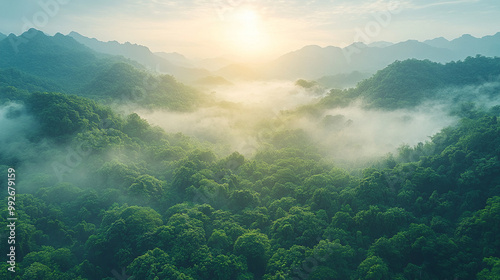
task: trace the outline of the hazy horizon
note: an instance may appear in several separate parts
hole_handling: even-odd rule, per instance
[[[87,37],[105,41],[127,42],[146,46],[154,52],[177,52],[194,59],[224,57],[247,62],[267,60],[309,45],[345,47],[355,42],[371,43],[381,41],[386,41],[395,43],[410,40],[422,41],[442,37],[451,40],[466,34],[481,37],[497,33],[500,19],[496,16],[500,10],[500,4],[481,0],[433,1],[415,1],[411,0],[393,1],[309,1],[305,2],[295,1],[241,0],[237,1],[207,0],[152,2],[144,3],[138,0],[118,1],[89,1],[51,0],[34,2],[25,0],[0,3],[0,32],[19,34],[33,27],[51,35],[58,33],[67,34],[74,31]]]

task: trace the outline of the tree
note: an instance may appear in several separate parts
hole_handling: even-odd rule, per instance
[[[47,266],[43,264],[38,262],[33,262],[30,266],[26,268],[21,279],[24,280],[36,280],[55,279],[59,279],[59,277],[54,273],[52,269]]]
[[[154,201],[158,202],[163,193],[165,183],[159,180],[152,176],[148,175],[141,175],[140,177],[136,178],[132,184],[129,188],[131,195],[148,200]]]
[[[244,234],[237,239],[234,245],[234,254],[239,255],[243,255],[247,260],[247,264],[250,272],[254,273],[258,277],[264,275],[268,258],[269,258],[270,242],[268,238],[265,234],[254,231]]]
[[[246,262],[242,256],[238,257],[232,254],[226,255],[221,254],[216,256],[211,266],[213,267],[207,269],[212,270],[211,275],[213,275],[210,279],[230,280],[237,279],[253,279],[253,276],[247,272],[248,268],[247,267]]]
[[[214,249],[215,252],[220,253],[226,252],[230,250],[232,243],[230,239],[226,234],[224,230],[221,230],[215,229],[208,240],[208,246]]]
[[[138,257],[127,267],[127,271],[136,279],[152,280],[159,279],[178,279],[189,280],[193,279],[193,278],[178,271],[173,264],[172,258],[168,256],[165,252],[160,249],[156,248],[147,252],[143,255]]]
[[[363,280],[378,280],[389,279],[389,268],[381,258],[376,256],[371,256],[366,258],[363,262],[361,262],[356,271],[358,279]]]
[[[488,257],[490,258],[485,258],[483,261],[490,266],[492,266],[491,269],[487,268],[483,269],[482,271],[478,273],[477,278],[479,280],[500,280],[500,258],[492,257]]]

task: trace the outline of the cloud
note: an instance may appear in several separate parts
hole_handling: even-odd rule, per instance
[[[448,6],[452,5],[453,6],[463,4],[472,4],[481,2],[481,0],[454,0],[456,1],[437,2],[421,3],[424,1],[418,2],[416,1],[412,2],[408,2],[408,3],[405,8],[410,9],[425,9],[440,6]]]
[[[38,126],[34,118],[27,113],[23,105],[15,103],[9,103],[0,105],[0,131],[3,131],[0,134],[0,157],[3,155],[8,155],[10,160],[32,160],[36,150],[37,144],[30,140],[38,130]]]
[[[300,105],[310,103],[320,97],[295,86],[291,81],[275,81],[273,82],[243,82],[235,85],[214,88],[212,95],[215,100],[215,104],[190,113],[183,113],[160,111],[138,111],[140,115],[151,123],[159,126],[168,132],[173,133],[181,132],[187,135],[216,144],[220,147],[225,147],[225,152],[229,153],[236,150],[246,155],[252,154],[257,147],[258,136],[266,123],[279,118],[280,111],[293,109]]]

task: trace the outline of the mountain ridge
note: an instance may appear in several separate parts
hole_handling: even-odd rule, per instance
[[[83,86],[84,81],[93,78],[96,73],[93,71],[87,71],[89,67],[96,67],[92,63],[102,66],[105,62],[100,55],[89,48],[79,43],[72,38],[58,33],[53,36],[49,36],[39,30],[31,29],[18,36],[10,34],[7,40],[0,41],[0,53],[5,54],[0,57],[0,68],[16,68],[26,73],[50,80],[59,84],[65,89]]]
[[[208,76],[210,72],[204,69],[200,69],[176,65],[163,57],[154,54],[148,47],[128,42],[122,44],[116,41],[112,41],[106,42],[100,41],[95,38],[88,38],[72,30],[68,35],[77,41],[96,51],[108,54],[119,55],[138,62],[145,66],[147,68],[157,72],[173,75],[181,80],[186,81],[195,80],[204,76]]]
[[[452,99],[457,103],[460,99],[471,100],[480,97],[471,92],[465,92],[458,95],[443,89],[455,87],[477,86],[487,83],[491,83],[491,89],[483,88],[481,94],[489,99],[498,95],[498,86],[492,85],[500,81],[500,57],[491,58],[491,57],[478,56],[474,57],[469,57],[464,60],[443,64],[426,60],[419,60],[413,59],[401,61],[397,61],[382,69],[372,76],[358,83],[356,87],[345,90],[333,89],[320,103],[327,108],[347,106],[357,99],[362,99],[366,107],[371,108],[390,110],[405,108],[413,108],[430,99],[441,101],[447,99]]]
[[[415,59],[428,59],[435,62],[444,63],[464,59],[470,56],[482,55],[489,56],[500,56],[500,32],[494,35],[490,35],[479,38],[465,35],[450,41],[442,37],[424,41],[410,40],[396,43],[380,42],[375,42],[367,45],[361,42],[356,42],[344,48],[329,46],[323,47],[316,45],[309,45],[282,55],[270,62],[255,66],[245,65],[249,68],[253,68],[253,72],[260,73],[260,78],[267,79],[317,79],[324,76],[330,76],[340,74],[348,74],[355,71],[370,73],[374,73],[378,70],[383,68],[398,60]]]
[[[72,37],[58,33],[53,36],[49,36],[42,32],[35,29],[31,29],[19,36],[13,34],[9,35],[9,40],[0,40],[0,53],[7,54],[0,56],[0,73],[5,75],[0,81],[0,85],[9,87],[13,85],[22,89],[40,91],[56,91],[87,97],[109,103],[133,103],[145,107],[161,107],[176,110],[187,110],[196,104],[201,96],[199,92],[178,82],[172,76],[164,75],[154,75],[148,71],[139,63],[121,56],[115,56],[97,52],[78,42]],[[8,69],[17,69],[12,72]],[[12,41],[17,42],[13,46]]]

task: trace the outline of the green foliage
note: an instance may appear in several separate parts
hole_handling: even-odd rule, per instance
[[[485,257],[484,262],[488,264],[488,266],[492,266],[491,270],[487,268],[483,269],[479,274],[478,272],[477,279],[480,280],[496,280],[500,279],[500,258],[491,257],[490,258],[486,258]]]
[[[20,36],[13,36],[6,40],[0,41],[0,93],[5,86],[12,86],[31,91],[58,91],[92,98],[109,104],[132,105],[137,105],[148,108],[160,108],[181,111],[191,110],[208,99],[197,90],[176,81],[174,77],[166,75],[156,76],[146,71],[137,63],[119,56],[113,56],[95,52],[79,43],[69,36],[65,36],[59,33],[52,37],[45,35],[42,31],[31,29]]]
[[[314,81],[309,81],[302,79],[300,79],[295,82],[295,85],[306,89],[309,89],[317,85],[318,84]]]
[[[465,116],[457,125],[443,129],[426,143],[401,147],[397,153],[380,164],[355,173],[340,169],[319,154],[303,131],[283,130],[261,136],[265,145],[250,157],[237,153],[221,156],[206,145],[179,134],[170,135],[152,126],[136,114],[121,117],[103,105],[85,98],[59,93],[31,92],[1,85],[1,102],[14,101],[23,104],[39,126],[28,134],[26,144],[36,152],[32,156],[0,155],[0,159],[9,158],[20,171],[20,191],[16,198],[16,255],[20,261],[18,279],[112,279],[114,271],[121,271],[137,279],[471,279],[496,279],[499,272],[500,225],[500,135],[497,108],[482,111],[472,106],[465,106],[456,114]],[[396,88],[405,87],[408,81],[396,69],[415,72],[425,68],[431,72],[417,74],[430,81],[405,91],[410,95],[456,81],[439,76],[443,66],[453,74],[465,75],[475,63],[495,66],[496,60],[478,57],[446,65],[415,61],[399,62],[359,86],[376,105],[381,94],[394,89],[385,85],[371,92],[380,79],[387,79]],[[126,89],[146,78],[158,81],[169,90],[187,90],[167,76],[153,77],[144,72],[132,80],[136,69],[123,65],[115,65],[99,83],[109,93],[127,96]],[[47,86],[19,73],[5,75],[5,83],[27,82],[25,89]],[[187,99],[170,96],[166,102],[181,110],[188,110]],[[51,165],[53,161],[67,168],[59,183]],[[347,100],[354,90],[335,91],[335,103]],[[127,77],[122,82],[128,87],[111,84],[112,79],[120,77],[120,73]],[[4,209],[0,212],[4,227],[9,213]],[[389,106],[410,106],[404,99]],[[0,249],[7,252],[9,244],[1,242]],[[326,118],[327,125],[334,125],[334,118]],[[463,84],[476,83],[474,79],[467,79]],[[4,179],[0,186],[6,189]],[[399,84],[392,79],[402,79]]]
[[[466,85],[475,85],[497,79],[500,74],[500,57],[490,58],[479,56],[469,57],[462,61],[448,63],[444,65],[426,60],[422,61],[414,59],[394,62],[371,77],[362,81],[354,88],[346,90],[332,89],[329,94],[318,103],[316,108],[322,108],[345,107],[360,97],[365,103],[367,107],[387,109],[409,108],[420,104],[424,101],[431,98],[449,98],[448,93],[439,90],[448,87],[456,87]],[[303,109],[307,111],[315,108]],[[461,96],[450,96],[459,98]]]
[[[47,136],[60,138],[80,131],[96,129],[106,121],[114,117],[113,113],[108,109],[89,100],[73,96],[56,93],[33,93],[26,101],[28,109],[35,115],[40,123],[42,134]]]
[[[247,260],[247,264],[249,268],[250,272],[254,273],[255,275],[260,276],[264,274],[266,266],[270,251],[270,243],[268,237],[264,234],[257,232],[250,232],[244,234],[237,239],[234,245],[234,252],[236,255],[240,255],[244,256]]]
[[[372,256],[365,259],[358,267],[357,271],[358,279],[369,280],[367,279],[373,280],[377,280],[388,279],[389,275],[389,268],[380,257]]]
[[[0,69],[0,88],[6,88],[4,90],[0,89],[0,92],[3,92],[8,87],[13,87],[18,89],[25,90],[32,92],[39,91],[56,91],[60,92],[63,91],[61,87],[53,83],[29,74],[23,72],[13,68],[9,68],[7,69]]]
[[[182,111],[190,110],[204,101],[202,94],[196,90],[180,83],[176,81],[174,77],[166,75],[156,77],[127,63],[120,62],[111,65],[107,68],[103,70],[82,90],[78,92],[81,95],[91,97],[109,103],[115,103],[128,105],[133,104],[150,108],[161,108]]]

